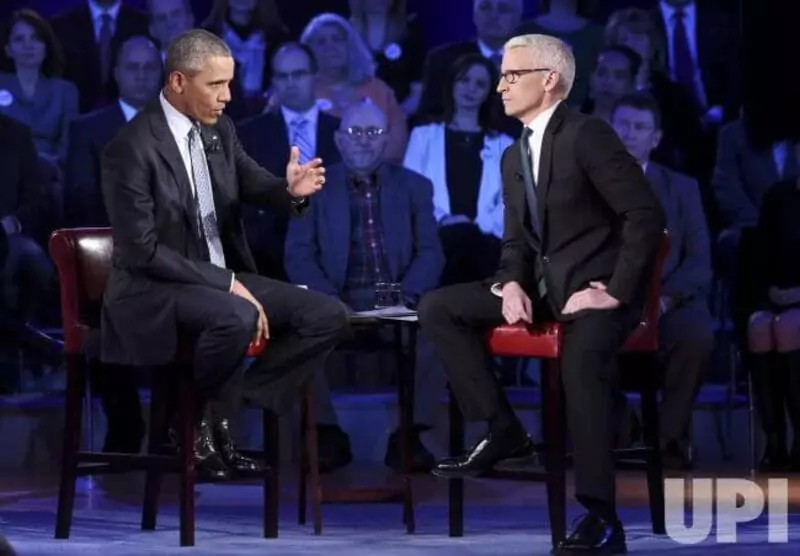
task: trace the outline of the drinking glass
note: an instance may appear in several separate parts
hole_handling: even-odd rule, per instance
[[[402,305],[402,301],[401,284],[388,282],[380,282],[375,284],[375,303],[374,308],[379,309],[391,307],[398,307]]]

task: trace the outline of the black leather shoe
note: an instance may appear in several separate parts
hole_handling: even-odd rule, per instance
[[[593,513],[590,513],[583,517],[573,532],[553,550],[553,554],[560,555],[583,554],[626,554],[627,550],[625,535],[622,525],[618,520],[612,523]]]
[[[333,425],[318,425],[317,430],[317,437],[319,468],[319,473],[329,473],[345,467],[351,463],[353,459],[349,437],[339,426]]]
[[[436,462],[434,456],[424,445],[421,440],[420,435],[425,428],[420,426],[416,426],[410,431],[409,440],[409,446],[411,454],[412,473],[429,473],[434,467]],[[385,465],[398,473],[402,473],[403,469],[403,464],[401,440],[399,431],[394,431],[390,436],[387,443],[387,447],[384,460]]]
[[[476,477],[484,474],[491,470],[500,461],[508,459],[529,457],[535,454],[534,443],[527,434],[517,435],[498,435],[490,433],[484,438],[459,457],[451,458],[446,458],[437,463],[432,472],[435,475],[446,478],[457,478]]]
[[[242,455],[236,448],[230,429],[229,419],[215,414],[212,418],[212,427],[214,436],[215,446],[221,456],[224,463],[235,476],[242,477],[247,477],[262,476],[268,469],[267,465]]]
[[[201,482],[215,482],[230,480],[230,470],[225,464],[221,454],[215,449],[213,434],[209,420],[204,417],[197,426],[193,443],[193,456],[196,473],[196,481]],[[174,428],[170,428],[169,435],[175,447],[179,447],[177,432]]]

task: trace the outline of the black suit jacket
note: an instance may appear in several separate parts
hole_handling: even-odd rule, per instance
[[[288,231],[288,217],[267,208],[245,207],[244,212],[245,229],[260,273],[266,276],[281,280],[287,280],[284,264],[285,243]],[[245,151],[259,164],[271,172],[278,174],[283,174],[290,155],[289,136],[285,119],[281,110],[277,110],[251,118],[238,124],[239,136]],[[327,168],[341,161],[341,155],[334,141],[334,134],[341,120],[321,111],[318,116],[316,139],[316,156],[321,157]]]
[[[611,127],[601,120],[572,111],[562,103],[555,111],[546,129],[541,150],[538,176],[536,188],[541,236],[533,231],[526,200],[519,141],[507,148],[502,160],[505,212],[505,225],[501,262],[496,282],[518,281],[530,295],[536,296],[538,279],[543,276],[547,286],[549,303],[556,317],[566,320],[561,311],[570,295],[588,286],[590,281],[601,281],[607,285],[608,293],[625,304],[642,305],[665,225],[665,215],[641,168],[626,150]]]
[[[51,23],[65,55],[65,78],[76,84],[80,93],[80,111],[84,113],[108,104],[118,97],[117,86],[111,71],[107,83],[101,83],[101,74],[99,53],[89,6],[85,1],[79,5],[54,17]],[[143,13],[122,3],[117,17],[115,31],[112,41],[112,69],[116,55],[121,44],[131,37],[137,35],[148,36],[148,17]]]
[[[41,195],[45,178],[45,167],[40,164],[31,133],[28,127],[7,116],[0,115],[0,219],[10,215],[16,217],[26,235],[35,236],[41,223],[39,220]]]
[[[216,125],[203,131],[208,163],[213,186],[215,206],[221,239],[228,268],[220,268],[210,263],[205,245],[199,234],[191,182],[158,98],[121,129],[106,149],[102,161],[102,189],[114,237],[113,265],[104,297],[101,327],[101,357],[105,362],[134,365],[158,365],[167,363],[175,356],[177,345],[174,306],[176,288],[191,285],[229,291],[233,272],[256,272],[256,267],[245,237],[241,216],[241,202],[268,204],[288,213],[293,207],[286,182],[263,169],[245,153],[239,142],[232,121],[223,115]]]
[[[101,187],[101,159],[103,150],[119,130],[127,122],[118,102],[110,106],[79,117],[71,124],[69,136],[69,148],[66,162],[64,186],[64,218],[66,227],[109,227],[109,221],[103,202]]]

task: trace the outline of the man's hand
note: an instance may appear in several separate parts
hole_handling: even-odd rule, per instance
[[[532,307],[530,298],[516,281],[512,281],[503,285],[502,290],[502,314],[508,324],[512,325],[522,321],[528,323],[532,323]]]
[[[295,197],[306,197],[315,193],[320,190],[325,182],[325,169],[320,158],[316,158],[303,165],[299,164],[300,151],[298,147],[294,146],[291,149],[289,164],[287,164],[287,173],[288,189],[290,194]]]
[[[246,287],[237,280],[234,281],[231,293],[247,300],[255,306],[258,312],[257,327],[253,339],[253,343],[258,343],[262,338],[266,340],[269,339],[269,330],[266,315],[262,306],[253,296]]]
[[[468,224],[473,223],[471,219],[465,215],[447,215],[440,220],[439,225],[443,227],[458,224]]]
[[[590,287],[572,294],[561,313],[565,315],[573,314],[583,310],[592,309],[608,310],[615,309],[621,305],[619,301],[607,293],[605,284],[599,282],[590,282]]]

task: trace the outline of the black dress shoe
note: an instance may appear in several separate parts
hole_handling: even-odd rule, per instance
[[[535,454],[534,443],[527,434],[496,434],[490,433],[459,457],[442,459],[434,468],[432,474],[446,478],[463,478],[480,476],[488,472],[500,461],[513,458],[526,458]]]
[[[411,431],[409,435],[409,446],[411,453],[411,465],[413,473],[429,473],[434,467],[436,462],[434,456],[424,445],[421,440],[420,435],[425,429],[425,427],[415,426]],[[384,460],[385,465],[398,473],[402,473],[403,469],[402,445],[399,431],[394,431],[390,436],[387,443],[387,447]]]
[[[193,458],[197,482],[217,482],[229,480],[231,476],[229,468],[225,464],[221,454],[216,450],[211,425],[208,418],[204,417],[197,426],[193,443]],[[179,447],[178,436],[174,428],[170,428],[169,435],[175,447]]]
[[[626,554],[627,550],[625,535],[622,525],[618,520],[613,523],[605,520],[595,513],[590,513],[583,517],[572,534],[571,534],[554,549],[553,553],[557,555],[586,554]]]
[[[338,425],[318,425],[317,430],[317,437],[319,468],[319,473],[329,473],[345,467],[351,463],[353,459],[349,437]]]
[[[233,474],[239,477],[246,477],[263,476],[268,469],[268,465],[242,455],[236,448],[230,429],[229,419],[215,414],[212,418],[215,446],[225,464]]]

